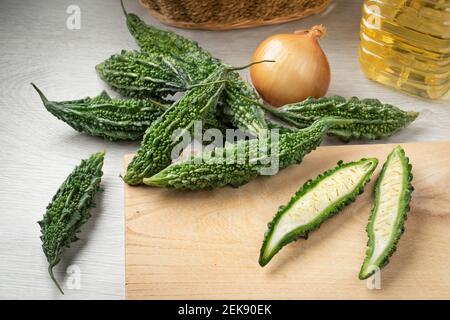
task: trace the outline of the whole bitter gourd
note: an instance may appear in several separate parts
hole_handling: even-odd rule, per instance
[[[128,29],[142,50],[152,54],[170,57],[179,61],[179,68],[183,70],[193,81],[202,81],[211,73],[218,68],[222,67],[220,60],[215,58],[206,50],[199,46],[196,42],[181,36],[173,32],[161,30],[145,23],[135,14],[127,13],[123,6],[123,2],[121,1],[122,7],[125,14]],[[264,117],[264,113],[257,102],[258,99],[253,88],[246,82],[242,79],[236,71],[230,71],[229,79],[223,95],[220,105],[224,108],[224,112],[220,113],[220,118],[245,132],[249,132],[256,135],[262,130],[267,129],[267,125]],[[248,99],[243,99],[240,95],[244,95]]]
[[[136,140],[142,138],[145,131],[155,120],[159,118],[170,105],[163,104],[149,99],[112,99],[105,91],[93,98],[86,98],[77,100],[56,102],[57,101],[49,101],[41,91],[33,83],[32,85],[40,96],[43,103],[47,110],[59,119],[65,122],[78,131],[87,133],[94,136],[99,136],[111,141],[120,140]]]
[[[204,79],[220,65],[220,61],[212,56],[208,51],[199,46],[197,42],[186,38],[170,31],[162,30],[147,24],[136,15],[131,13],[127,13],[124,7],[123,1],[121,0],[122,9],[125,15],[128,30],[142,50],[149,53],[164,56],[168,56],[179,60],[183,62],[186,70],[192,77],[198,80]]]
[[[277,109],[266,106],[262,107],[275,116],[298,128],[303,128],[308,126],[316,120],[324,117],[333,116],[350,119],[366,120],[366,123],[355,123],[334,127],[327,133],[337,136],[346,141],[353,139],[379,139],[391,136],[401,129],[407,126],[417,118],[420,113],[409,111],[404,111],[390,104],[384,104],[375,99],[365,99],[361,100],[355,97],[348,100],[340,96],[330,96],[332,97],[313,98],[309,98],[299,103],[289,104]]]
[[[174,131],[182,129],[190,130],[196,121],[201,121],[205,114],[216,106],[218,99],[224,88],[227,74],[225,69],[219,69],[203,82],[189,90],[177,101],[156,121],[149,127],[145,134],[139,150],[128,167],[123,181],[131,185],[141,184],[144,178],[151,176],[163,169],[171,163],[171,153],[174,146],[178,143],[178,139],[173,138]]]
[[[280,207],[272,222],[268,223],[268,228],[260,252],[259,265],[265,266],[281,248],[293,241],[301,237],[307,239],[309,233],[314,230],[320,227],[323,222],[341,211],[343,207],[355,200],[357,196],[363,192],[364,187],[369,181],[379,161],[374,158],[370,158],[344,164],[340,161],[336,167],[321,174],[314,179],[306,182],[296,193],[286,205]]]
[[[278,142],[274,142],[272,138],[262,138],[269,140],[264,143],[258,138],[247,140],[241,140],[234,144],[228,145],[222,148],[217,148],[212,151],[198,155],[186,160],[174,163],[151,177],[143,180],[144,183],[151,186],[181,189],[209,189],[231,185],[236,187],[245,184],[276,163],[279,170],[292,164],[300,163],[305,155],[312,151],[321,143],[323,135],[334,126],[352,122],[352,120],[329,117],[320,119],[313,123],[310,127],[290,133],[280,134]],[[267,149],[265,152],[261,146]]]
[[[180,61],[169,56],[163,56],[144,52],[134,51],[123,51],[119,54],[115,54],[103,62],[97,65],[96,69],[101,79],[119,93],[127,97],[136,98],[149,98],[162,99],[171,94],[187,90],[195,81],[184,71]]]
[[[366,279],[383,267],[389,263],[389,259],[395,251],[399,240],[404,231],[404,223],[410,208],[411,194],[414,189],[411,183],[413,176],[411,171],[412,167],[403,149],[398,145],[389,155],[383,167],[380,175],[376,183],[374,205],[372,211],[366,230],[369,238],[366,252],[366,256],[359,275],[359,279]]]
[[[72,242],[78,240],[77,235],[81,227],[90,217],[89,209],[94,206],[94,197],[100,187],[104,157],[104,152],[99,152],[82,161],[72,172],[62,184],[47,207],[46,212],[42,220],[38,222],[41,228],[41,233],[42,247],[49,264],[48,271],[52,279],[60,291],[64,293],[53,275],[53,267],[59,263],[64,248],[69,247]]]

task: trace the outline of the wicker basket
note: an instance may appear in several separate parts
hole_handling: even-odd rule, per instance
[[[148,12],[162,22],[166,24],[181,28],[198,29],[218,30],[246,28],[264,25],[281,23],[298,19],[317,13],[324,9],[330,4],[331,0],[139,0],[142,5],[147,8]]]

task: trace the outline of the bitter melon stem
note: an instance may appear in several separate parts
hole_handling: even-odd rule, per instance
[[[49,274],[52,280],[62,294],[64,294],[64,293],[61,287],[58,282],[54,276],[53,271],[53,267],[58,263],[53,262],[49,264],[48,269]]]
[[[253,62],[243,66],[239,67],[226,67],[224,68],[228,71],[236,71],[246,69],[254,65],[262,63],[271,62],[275,62],[275,60],[262,60],[254,62]]]
[[[126,17],[128,14],[126,10],[124,5],[123,0],[120,0],[121,6],[123,11]]]
[[[262,61],[253,62],[244,66],[238,67],[224,67],[224,68],[227,73],[231,71],[242,70],[248,68],[253,65],[266,62],[276,62],[273,60],[260,60]],[[194,84],[187,86],[187,88],[188,90],[192,88],[213,84],[225,83],[229,80],[220,80],[218,81],[206,82]]]
[[[259,102],[242,95],[240,95],[243,99],[256,104],[264,110],[272,114],[281,120],[282,120],[294,126],[298,126],[298,123],[290,118],[285,116],[288,114],[290,115],[292,114],[286,111],[280,111],[275,108],[271,107]],[[294,116],[294,114],[291,115]]]
[[[256,64],[267,62],[276,62],[272,60],[263,60],[261,61],[257,61],[241,67],[228,67],[226,66],[224,67],[225,71],[226,75],[227,74],[231,71],[241,70],[244,69],[248,68],[253,65]],[[187,85],[187,90],[197,87],[214,84],[224,83],[228,82],[228,78],[224,80],[214,81],[210,82],[206,82],[198,83],[190,85]]]

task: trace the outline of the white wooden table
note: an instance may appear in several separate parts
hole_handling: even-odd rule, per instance
[[[95,73],[94,66],[112,54],[124,49],[137,48],[126,27],[119,1],[58,0],[24,1],[2,0],[0,4],[0,223],[0,298],[77,299],[124,298],[124,222],[122,181],[118,177],[122,169],[123,154],[136,151],[137,143],[113,143],[76,132],[65,124],[57,120],[45,110],[29,83],[34,81],[52,100],[68,100],[98,94],[105,86]],[[359,39],[359,22],[361,1],[335,0],[332,8],[325,13],[287,24],[243,30],[220,32],[176,30],[181,34],[196,40],[215,55],[230,64],[238,66],[247,64],[256,45],[266,37],[275,33],[289,32],[322,23],[328,28],[328,37],[321,42],[332,66],[332,81],[329,94],[377,98],[405,109],[420,111],[421,115],[414,125],[384,142],[401,142],[441,140],[450,140],[450,101],[432,102],[411,97],[365,79],[360,70],[357,55]],[[105,191],[100,194],[92,218],[83,228],[80,240],[67,250],[60,265],[55,268],[56,277],[62,280],[69,265],[80,271],[80,289],[68,289],[64,280],[65,296],[60,295],[47,274],[47,263],[41,249],[40,230],[36,221],[40,220],[48,203],[60,184],[80,159],[102,149],[107,149],[102,185]],[[69,30],[66,25],[68,6],[76,4],[81,10],[81,29]],[[125,2],[129,11],[139,14],[149,23],[159,26],[134,0]],[[329,138],[324,144],[339,144],[337,140]]]

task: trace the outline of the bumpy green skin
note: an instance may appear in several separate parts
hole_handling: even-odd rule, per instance
[[[410,207],[411,196],[414,189],[412,185],[413,174],[412,173],[412,166],[409,162],[409,160],[404,151],[400,146],[397,146],[388,157],[388,159],[384,164],[381,172],[376,184],[374,206],[366,229],[368,236],[368,240],[365,260],[364,261],[359,274],[359,279],[363,280],[368,278],[376,272],[376,269],[370,268],[368,264],[375,248],[375,236],[374,223],[378,206],[383,199],[380,199],[380,186],[385,176],[385,172],[389,163],[390,157],[395,153],[399,154],[405,173],[403,177],[403,191],[400,202],[399,213],[395,226],[394,234],[387,248],[376,262],[376,266],[380,269],[389,263],[389,259],[397,249],[397,245],[401,236],[404,232],[404,226]]]
[[[59,119],[65,122],[77,131],[87,133],[94,136],[99,136],[111,141],[126,140],[137,140],[142,138],[145,132],[150,126],[155,121],[170,107],[170,104],[166,104],[150,99],[113,99],[104,91],[97,96],[93,98],[88,97],[83,99],[57,102],[48,100],[39,88],[32,84],[40,96],[43,103],[47,110]],[[225,137],[226,128],[234,128],[231,124],[224,123],[218,120],[212,113],[208,113],[203,120],[202,126],[203,132],[210,129],[217,129],[221,131]]]
[[[283,247],[299,238],[307,239],[310,232],[318,229],[323,222],[341,211],[343,207],[351,203],[364,191],[364,187],[369,181],[378,163],[376,158],[364,159],[354,162],[346,163],[338,162],[338,166],[321,174],[313,180],[307,181],[295,194],[286,205],[280,207],[273,220],[268,224],[268,228],[260,251],[259,264],[264,267]],[[272,251],[267,252],[270,241],[274,231],[282,216],[288,214],[293,205],[308,193],[314,189],[321,181],[328,177],[333,175],[340,170],[347,167],[359,165],[366,162],[371,164],[365,175],[353,189],[350,193],[335,202],[330,204],[325,211],[321,212],[312,222],[307,225],[298,228],[285,235]]]
[[[241,140],[227,148],[217,148],[213,151],[203,155],[204,162],[199,163],[199,158],[193,158],[172,164],[152,177],[142,180],[146,184],[152,186],[182,189],[189,189],[193,190],[202,189],[210,189],[222,187],[228,184],[236,187],[246,183],[259,175],[259,171],[263,166],[259,164],[249,164],[248,159],[248,155],[251,149],[257,148],[257,140],[254,139],[245,141]],[[228,164],[223,160],[215,160],[222,156],[224,160],[227,155],[231,158],[236,159],[238,146],[244,150],[247,157],[243,163]]]
[[[158,187],[195,190],[200,189],[211,189],[230,185],[236,187],[247,183],[260,174],[262,169],[265,169],[271,165],[263,162],[266,158],[278,155],[279,169],[301,162],[305,155],[312,151],[321,143],[323,136],[331,126],[349,122],[350,120],[334,118],[324,118],[317,121],[310,127],[293,132],[280,135],[278,144],[274,144],[278,150],[272,150],[270,140],[266,144],[270,150],[265,154],[259,154],[261,143],[260,139],[242,140],[235,144],[216,149],[211,152],[202,154],[189,159],[172,164],[152,177],[142,180],[145,184]],[[227,159],[237,159],[238,154],[243,156],[241,161],[227,161]]]
[[[143,178],[149,177],[163,169],[171,163],[171,154],[173,147],[179,142],[171,136],[175,131],[181,129],[191,130],[195,121],[201,121],[205,114],[216,106],[218,99],[224,88],[225,84],[226,72],[223,70],[218,70],[205,80],[205,82],[187,91],[184,96],[176,102],[156,121],[149,127],[145,134],[139,150],[128,167],[124,180],[127,184],[134,185],[141,184]]]
[[[298,129],[294,129],[278,122],[268,119],[267,121],[267,125],[269,130],[278,130],[279,134],[292,133],[296,131]]]
[[[251,133],[255,135],[268,128],[264,112],[259,106],[258,100],[251,86],[240,78],[238,74],[233,74],[228,82],[223,96],[224,104],[221,110],[222,112],[219,117],[220,118],[231,123],[242,131]],[[242,97],[248,97],[245,99]]]
[[[41,233],[42,247],[49,264],[48,270],[52,279],[60,291],[63,292],[53,275],[53,267],[59,263],[64,248],[69,247],[72,242],[78,240],[77,235],[81,227],[90,217],[89,209],[94,206],[94,197],[100,187],[104,157],[104,152],[100,152],[83,161],[73,171],[62,184],[47,207],[46,212],[42,220],[38,222],[41,228]]]
[[[277,109],[266,107],[264,108],[277,117],[298,128],[306,127],[316,120],[328,116],[334,116],[349,119],[365,120],[365,123],[356,123],[349,125],[338,126],[330,130],[329,134],[337,136],[346,141],[353,139],[381,139],[392,135],[401,129],[407,126],[417,118],[419,114],[416,112],[406,112],[390,104],[384,104],[375,99],[365,99],[361,100],[355,97],[348,100],[339,96],[334,96],[330,97],[324,97],[317,99],[309,98],[302,102],[293,104],[286,105]]]
[[[145,24],[138,16],[126,12],[123,7],[126,18],[128,29],[142,50],[153,54],[170,57],[179,61],[179,65],[190,78],[195,81],[201,81],[218,68],[223,67],[220,60],[215,58],[207,51],[199,46],[196,42],[171,32],[158,29],[150,25]],[[267,125],[264,118],[264,113],[257,102],[257,97],[252,87],[241,78],[237,72],[230,72],[229,81],[226,87],[223,98],[221,96],[221,104],[224,112],[219,113],[219,117],[222,121],[231,123],[236,127],[245,132],[249,132],[255,135],[263,129],[267,129]],[[241,98],[240,94],[250,99],[256,100],[252,103]]]
[[[133,98],[164,98],[168,95],[187,90],[195,81],[183,70],[183,66],[178,60],[171,57],[136,51],[123,51],[119,54],[113,55],[102,63],[95,67],[101,79],[122,95]]]
[[[42,92],[33,84],[32,85],[39,94],[44,105],[49,112],[59,119],[63,121],[79,132],[84,132],[94,136],[99,136],[111,141],[122,140],[136,140],[141,138],[148,127],[162,115],[169,106],[147,99],[143,100],[133,99],[113,99],[104,91],[99,95],[93,98],[86,98],[78,100],[57,102],[48,100]]]
[[[190,74],[195,76],[199,79],[203,79],[216,69],[220,62],[219,60],[214,58],[208,51],[199,46],[197,42],[186,38],[173,32],[159,29],[147,24],[136,15],[131,13],[127,13],[125,9],[122,1],[120,2],[125,15],[128,29],[135,40],[140,47],[147,52],[161,55],[168,56],[182,60],[187,63],[186,67]]]

